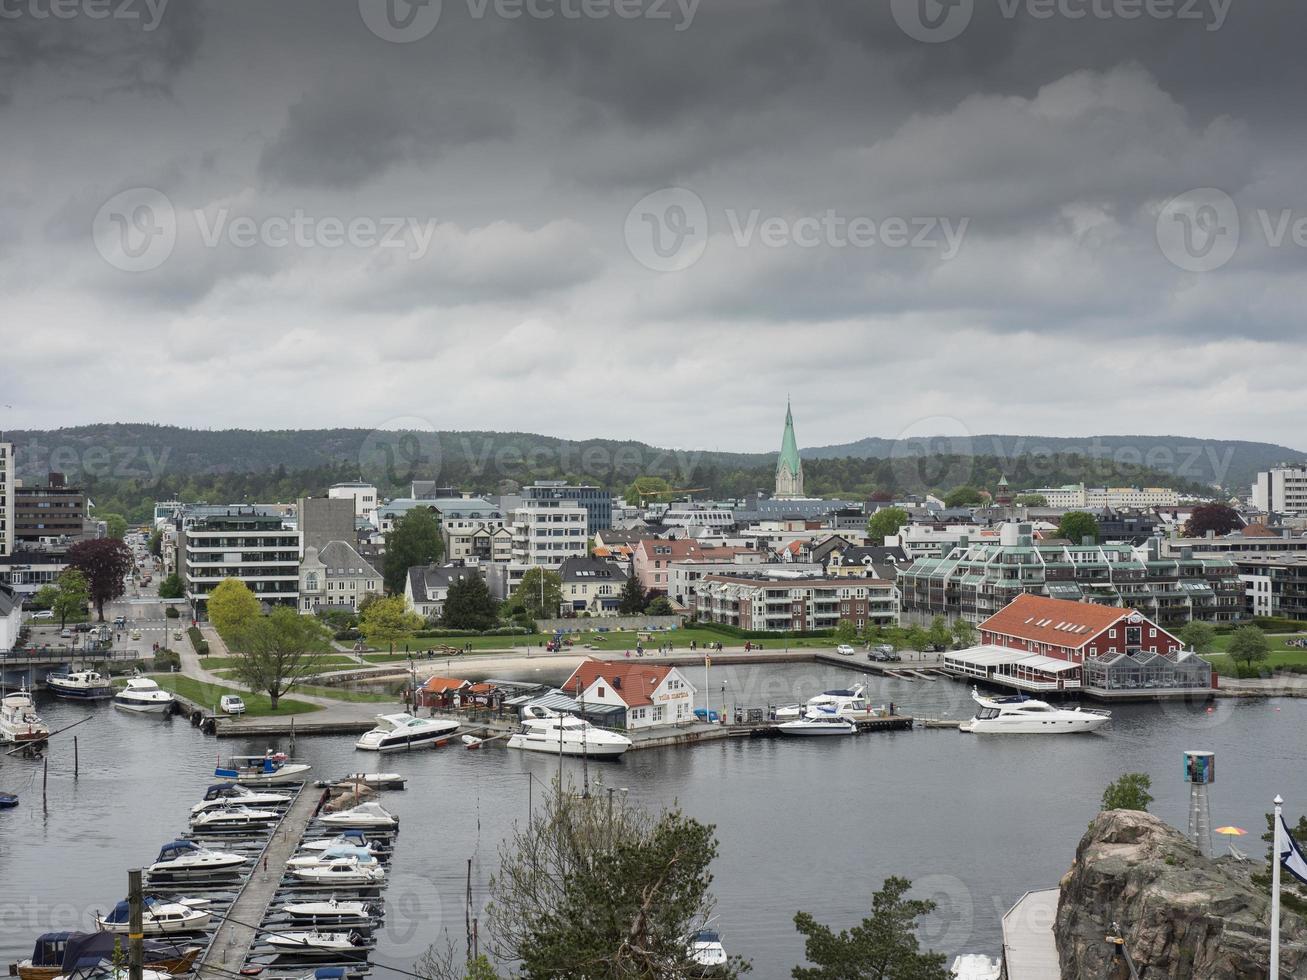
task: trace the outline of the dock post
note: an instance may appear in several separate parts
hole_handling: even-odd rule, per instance
[[[47,809],[47,794],[48,772],[48,756],[43,759],[43,770],[42,793],[43,809]]]
[[[129,910],[129,980],[143,980],[143,913],[142,880],[140,869],[128,870],[129,882],[128,894]]]
[[[79,757],[78,738],[75,734],[73,738],[74,752],[74,773],[75,779],[79,776]]]

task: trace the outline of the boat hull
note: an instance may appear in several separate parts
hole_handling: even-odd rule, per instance
[[[114,707],[133,713],[144,714],[161,714],[167,712],[173,704],[173,700],[161,701],[150,701],[125,699],[120,695],[116,695],[113,701]]]
[[[195,933],[202,930],[212,921],[212,914],[208,912],[198,912],[181,920],[158,921],[146,918],[143,924],[143,935],[150,936]],[[118,934],[127,934],[131,930],[128,923],[109,923],[96,919],[97,927],[102,931]]]
[[[46,684],[49,691],[55,697],[66,700],[94,701],[112,699],[115,695],[112,686],[96,687],[67,687],[60,684],[53,678],[47,678]]]
[[[1092,715],[1081,719],[1056,719],[1045,722],[1022,719],[974,719],[959,726],[962,731],[978,734],[1024,734],[1043,735],[1084,734],[1093,732],[1107,724],[1111,719],[1104,716]]]
[[[144,962],[144,969],[176,975],[184,974],[191,970],[201,951],[201,947],[188,947],[180,956],[163,960],[152,961],[148,959]],[[33,966],[20,963],[16,967],[19,980],[52,980],[64,972],[62,967]]]
[[[849,736],[855,733],[855,729],[849,727],[816,725],[804,723],[788,723],[777,726],[778,730],[786,736],[799,737]]]
[[[629,745],[619,745],[587,743],[584,747],[579,743],[564,741],[560,747],[559,741],[546,738],[535,739],[525,735],[515,734],[509,738],[507,745],[511,748],[548,754],[579,757],[583,755],[589,758],[616,758],[622,756],[629,749]]]
[[[244,786],[267,786],[303,782],[311,768],[309,764],[287,764],[272,772],[257,771],[241,772],[234,776],[223,774],[216,774],[216,778],[230,782],[235,782]]]

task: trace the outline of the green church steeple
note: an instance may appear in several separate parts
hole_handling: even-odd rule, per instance
[[[780,453],[778,459],[776,473],[775,498],[798,498],[803,496],[803,474],[801,460],[794,431],[791,407],[787,400],[787,409]]]

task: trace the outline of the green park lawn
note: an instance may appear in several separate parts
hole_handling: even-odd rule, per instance
[[[303,694],[346,702],[369,703],[398,703],[400,699],[398,695],[366,691],[360,691],[332,686],[297,686],[293,689],[292,694]]]
[[[320,711],[319,705],[284,697],[280,699],[277,710],[273,711],[268,697],[264,694],[256,694],[234,687],[226,687],[210,684],[178,673],[150,674],[162,688],[212,710],[223,695],[232,694],[239,695],[246,704],[246,717],[278,717]]]
[[[214,671],[233,668],[239,664],[240,658],[235,656],[209,656],[200,658],[200,664],[203,669]],[[324,655],[318,661],[321,666],[326,667],[344,666],[357,663],[352,658],[342,655]]]
[[[1262,666],[1272,669],[1293,666],[1307,665],[1307,649],[1288,647],[1286,640],[1300,637],[1293,635],[1268,635],[1269,649],[1268,657]],[[1206,657],[1217,669],[1219,673],[1232,673],[1232,660],[1224,653],[1232,638],[1232,633],[1216,636],[1216,651]]]

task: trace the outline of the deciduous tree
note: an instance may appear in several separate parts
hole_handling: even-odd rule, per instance
[[[126,592],[125,580],[134,567],[131,551],[121,539],[103,538],[80,542],[72,546],[67,553],[68,565],[81,571],[86,576],[91,600],[95,604],[99,621],[104,622],[104,605],[121,597]]]
[[[1102,798],[1102,810],[1121,809],[1147,811],[1154,798],[1149,792],[1151,785],[1151,778],[1145,773],[1126,773],[1105,788]]]
[[[443,554],[443,542],[438,519],[431,508],[422,506],[414,508],[398,520],[393,529],[386,534],[386,547],[384,569],[384,582],[386,590],[393,595],[403,594],[409,568],[436,563]]]
[[[102,513],[97,515],[98,519],[104,521],[106,525],[106,533],[109,538],[120,540],[125,538],[128,526],[126,519],[121,514],[113,513]]]
[[[883,545],[886,537],[897,534],[902,527],[908,523],[909,517],[907,511],[899,507],[886,507],[878,510],[868,519],[867,526],[868,537],[873,545]]]
[[[227,578],[215,587],[206,599],[207,615],[212,625],[229,645],[239,642],[242,631],[261,615],[261,602],[244,582],[235,578]]]
[[[418,613],[408,610],[405,598],[401,594],[383,598],[370,604],[360,618],[360,631],[370,644],[378,647],[402,641],[424,625]]]
[[[90,598],[89,585],[85,576],[80,570],[70,567],[59,576],[53,601],[50,607],[60,621],[61,629],[70,618],[80,620],[85,616]]]
[[[175,571],[160,581],[158,592],[159,598],[172,599],[183,598],[185,594],[184,586],[180,577]]]
[[[328,631],[316,617],[300,615],[294,608],[278,605],[268,616],[259,616],[239,627],[238,637],[240,652],[236,669],[237,677],[252,691],[267,692],[272,710],[277,710],[280,697],[288,692],[307,675],[318,670],[321,655],[331,651]]]
[[[959,648],[966,648],[975,645],[977,638],[977,632],[974,626],[967,620],[960,618],[953,623],[951,630],[955,645]]]
[[[526,571],[513,594],[514,601],[533,619],[552,619],[559,615],[562,600],[561,577],[557,572],[537,567],[532,567]]]
[[[1216,632],[1213,626],[1207,623],[1199,621],[1191,621],[1178,631],[1177,636],[1186,647],[1199,654],[1209,654],[1215,649]]]
[[[666,616],[674,614],[674,610],[669,599],[663,595],[658,595],[651,600],[646,608],[645,613],[650,616]]]
[[[443,610],[442,625],[451,629],[484,631],[493,628],[497,622],[499,604],[491,594],[486,582],[478,575],[472,574],[450,583]]]
[[[1237,662],[1243,662],[1249,669],[1256,663],[1265,662],[1269,652],[1269,644],[1263,631],[1255,626],[1248,625],[1241,627],[1234,631],[1227,649],[1229,656]]]
[[[979,488],[968,485],[963,485],[953,489],[944,496],[944,504],[949,508],[978,506],[984,502],[985,495]]]
[[[1222,536],[1243,527],[1243,523],[1235,509],[1223,504],[1204,504],[1194,508],[1183,528],[1184,534],[1191,537],[1203,537],[1210,531]]]
[[[1058,537],[1066,539],[1075,545],[1080,545],[1086,537],[1096,542],[1100,532],[1099,523],[1093,515],[1082,511],[1070,511],[1062,516],[1059,524],[1057,533]]]
[[[947,619],[942,615],[936,615],[932,620],[927,633],[929,642],[932,649],[939,651],[948,649],[952,637],[952,633]]]
[[[650,501],[665,500],[669,497],[673,487],[665,478],[653,476],[646,476],[635,479],[626,489],[623,495],[624,499],[629,506],[641,507]]]
[[[857,639],[857,631],[855,626],[850,620],[844,619],[840,619],[837,623],[834,630],[834,638],[838,644],[853,644]]]

